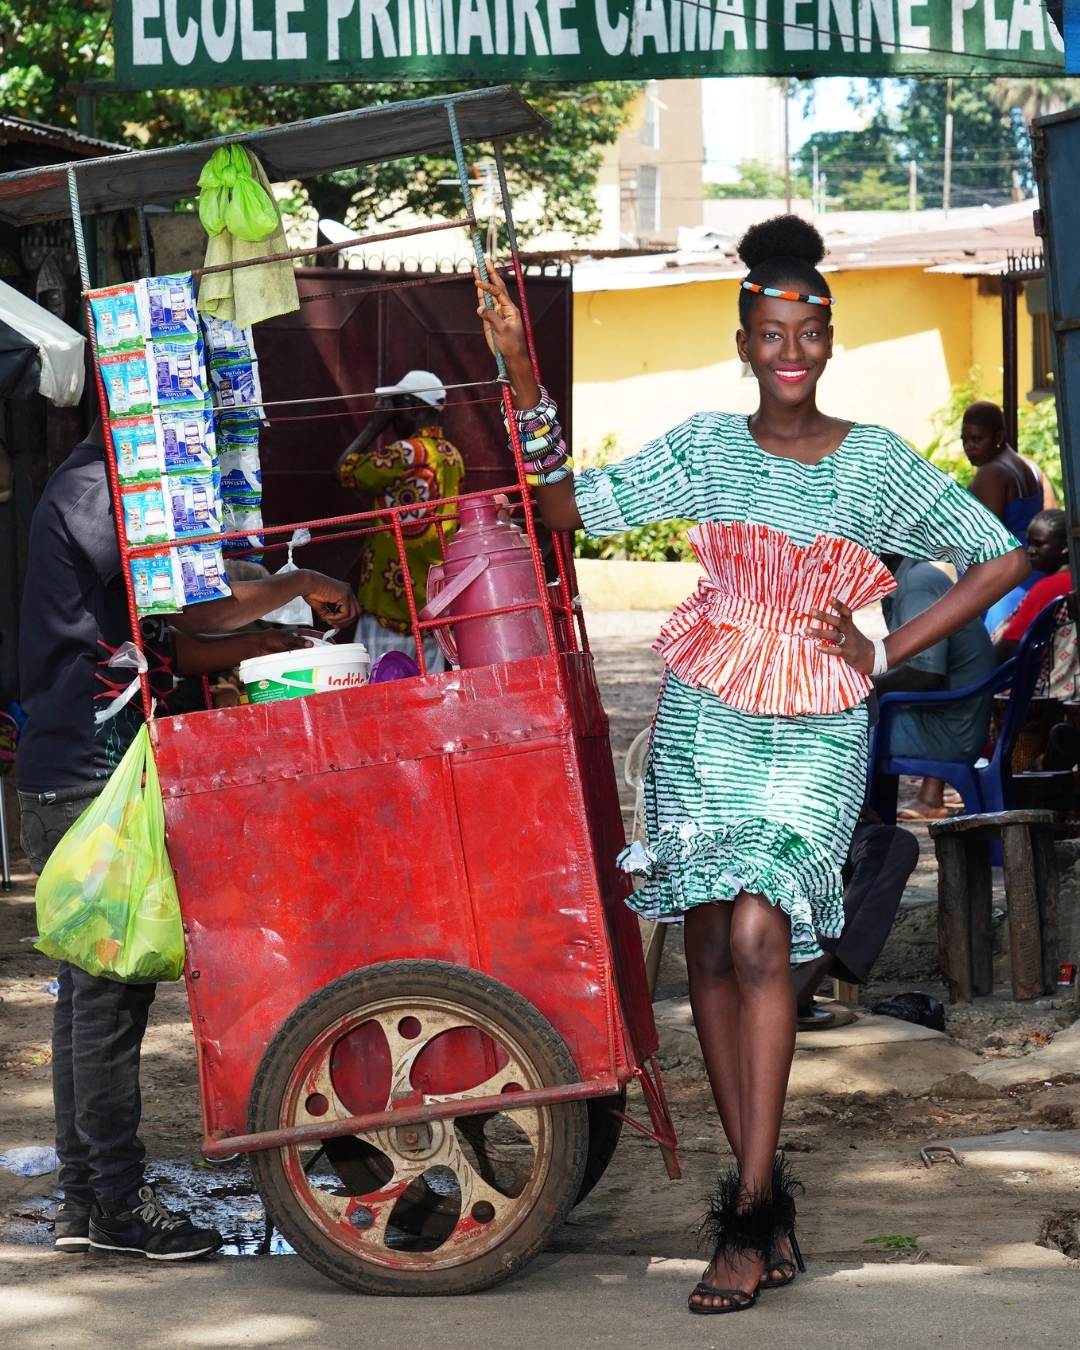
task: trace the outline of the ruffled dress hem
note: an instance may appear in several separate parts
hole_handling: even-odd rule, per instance
[[[823,857],[787,825],[759,818],[750,818],[708,830],[691,821],[663,826],[655,842],[645,848],[632,843],[620,853],[617,862],[622,870],[644,876],[645,886],[625,901],[640,916],[657,922],[675,918],[700,905],[734,900],[741,891],[760,894],[790,916],[792,961],[799,964],[822,955],[816,935],[839,938],[844,924],[842,876],[831,860]],[[822,881],[811,894],[798,878],[815,873]]]

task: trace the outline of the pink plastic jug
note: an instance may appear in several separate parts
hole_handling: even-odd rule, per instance
[[[427,603],[419,616],[423,619],[495,609],[539,599],[536,574],[527,536],[507,519],[502,519],[495,499],[487,496],[459,503],[459,529],[448,546],[445,562],[431,566],[427,579]],[[549,649],[542,612],[538,608],[471,620],[432,631],[444,655],[455,666],[469,668],[547,654]]]

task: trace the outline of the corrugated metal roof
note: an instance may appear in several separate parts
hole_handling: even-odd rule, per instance
[[[130,152],[129,147],[97,138],[86,136],[76,131],[5,114],[0,114],[0,143],[12,140],[24,141],[47,146],[69,154],[77,154],[84,159]]]
[[[261,158],[271,181],[286,181],[426,153],[446,152],[452,147],[447,107],[453,104],[462,140],[468,143],[538,131],[550,125],[510,85],[378,106],[191,144],[129,153],[119,157],[74,162],[83,215],[153,204],[168,206],[197,192],[198,175],[211,154],[222,145],[242,143]],[[0,175],[0,218],[19,225],[67,217],[70,213],[66,163]]]

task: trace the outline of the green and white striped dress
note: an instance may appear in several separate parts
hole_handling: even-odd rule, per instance
[[[733,899],[742,890],[762,894],[792,917],[792,959],[798,963],[821,955],[815,932],[837,938],[843,926],[841,871],[864,797],[867,749],[866,703],[836,713],[768,716],[740,711],[710,691],[682,681],[667,671],[654,725],[645,793],[649,867],[644,887],[627,902],[647,918],[671,919],[700,904]],[[617,465],[583,471],[575,480],[576,501],[587,534],[596,538],[669,518],[758,524],[784,532],[802,549],[821,534],[849,540],[875,554],[892,552],[918,559],[944,559],[963,569],[1014,550],[1018,542],[976,499],[883,427],[856,424],[836,451],[812,466],[767,453],[753,440],[744,415],[701,412]]]

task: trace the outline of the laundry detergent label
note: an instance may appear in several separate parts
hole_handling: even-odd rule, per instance
[[[193,341],[200,336],[200,328],[192,276],[190,272],[154,277],[135,283],[140,302],[141,320],[144,336],[155,341],[164,340],[180,340]]]
[[[164,489],[169,509],[169,521],[173,538],[219,533],[221,529],[220,485],[217,475],[212,473],[170,473],[165,480]]]
[[[135,282],[89,292],[89,297],[95,328],[96,344],[100,355],[141,348],[144,344]]]
[[[183,604],[193,604],[229,596],[231,592],[227,582],[221,544],[181,545],[176,551],[177,559],[178,582]]]
[[[151,414],[136,418],[122,418],[111,422],[111,433],[116,456],[119,477],[122,485],[160,481],[162,470],[162,458],[155,419]]]
[[[166,542],[170,537],[166,513],[166,502],[162,486],[160,482],[123,489],[121,493],[125,529],[128,543],[133,545]]]
[[[147,356],[144,350],[130,351],[102,357],[99,363],[112,418],[129,417],[151,413],[154,402]]]
[[[190,411],[162,409],[158,418],[163,460],[167,472],[188,471],[211,471],[215,466],[216,438],[212,417],[207,409],[199,409]]]
[[[155,404],[165,407],[201,407],[205,405],[208,395],[201,342],[168,341],[154,341],[148,348],[148,357],[153,373],[153,391]]]
[[[173,613],[182,608],[180,589],[177,583],[177,572],[171,551],[131,558],[130,565],[137,610],[140,615],[158,613]]]
[[[210,379],[215,405],[222,409],[252,408],[261,415],[261,387],[258,371],[258,363],[253,361],[239,361],[231,362],[213,361],[210,368]]]
[[[219,361],[227,363],[240,362],[250,363],[256,359],[252,328],[240,328],[230,321],[203,314],[201,318],[208,362],[212,364]]]

